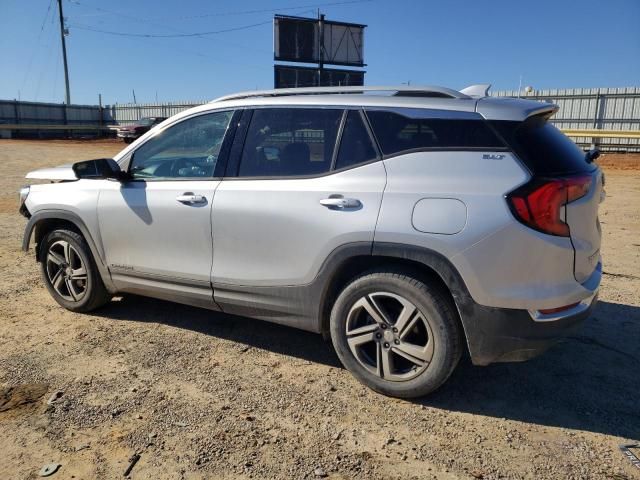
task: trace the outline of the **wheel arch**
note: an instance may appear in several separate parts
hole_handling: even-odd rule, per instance
[[[115,293],[115,288],[112,283],[110,274],[101,252],[86,225],[80,217],[75,213],[62,210],[43,210],[33,214],[30,218],[25,228],[22,245],[22,250],[28,253],[32,237],[36,247],[36,260],[41,261],[40,245],[42,244],[42,240],[46,234],[56,229],[63,228],[76,232],[84,238],[88,245],[103,282],[105,286],[111,293]]]
[[[367,271],[379,268],[392,268],[397,267],[407,270],[421,280],[437,285],[447,294],[453,303],[462,330],[468,343],[464,319],[467,305],[471,297],[459,273],[447,258],[441,254],[427,248],[380,242],[374,244],[370,254],[366,255],[356,255],[343,259],[331,271],[320,301],[319,314],[320,331],[324,337],[328,338],[330,315],[333,304],[339,294],[349,281]]]

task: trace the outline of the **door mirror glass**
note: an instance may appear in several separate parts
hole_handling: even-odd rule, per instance
[[[117,162],[110,158],[103,158],[99,159],[96,159],[78,162],[73,164],[72,168],[75,174],[78,179],[112,179],[120,181],[126,179],[127,174],[121,170]]]

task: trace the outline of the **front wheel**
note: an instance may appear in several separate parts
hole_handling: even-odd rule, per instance
[[[439,286],[426,283],[412,276],[409,272],[388,270],[368,273],[352,281],[339,295],[332,310],[330,324],[332,342],[337,353],[344,366],[361,382],[376,391],[394,397],[411,398],[425,395],[435,390],[448,379],[459,361],[462,351],[462,333],[452,301]]]
[[[102,281],[89,248],[83,237],[74,231],[66,230],[55,230],[45,235],[40,251],[40,263],[42,277],[51,296],[62,306],[69,310],[76,312],[87,312],[95,309],[107,303],[111,298]]]

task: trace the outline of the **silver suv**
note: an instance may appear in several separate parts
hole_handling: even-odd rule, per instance
[[[28,251],[32,237],[46,287],[57,302],[71,311],[86,312],[106,304],[113,294],[133,293],[261,319],[329,336],[342,363],[359,380],[378,392],[399,397],[423,396],[442,385],[466,351],[475,365],[530,359],[579,326],[594,307],[601,276],[598,206],[604,195],[602,171],[592,163],[598,152],[585,153],[547,121],[558,106],[525,100],[487,97],[488,86],[473,86],[460,91],[437,87],[369,87],[277,90],[230,95],[184,112],[159,124],[112,159],[98,159],[30,173],[27,177],[59,180],[22,189],[20,211],[29,218],[22,247]]]

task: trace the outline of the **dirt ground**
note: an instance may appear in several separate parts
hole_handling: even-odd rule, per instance
[[[598,308],[580,333],[528,363],[474,367],[465,359],[445,386],[430,397],[411,402],[383,397],[363,387],[340,365],[330,345],[319,336],[258,321],[132,296],[117,299],[93,315],[72,314],[55,304],[42,285],[33,255],[19,251],[25,220],[17,212],[17,193],[29,169],[115,154],[123,145],[114,141],[0,141],[0,479],[38,478],[40,468],[51,461],[62,465],[51,478],[100,479],[122,478],[134,452],[141,456],[130,472],[130,478],[327,478],[548,479],[640,479],[640,473],[618,449],[618,444],[640,441],[640,155],[603,156],[608,196],[601,208],[605,272]],[[59,397],[49,406],[46,401],[57,392]]]

